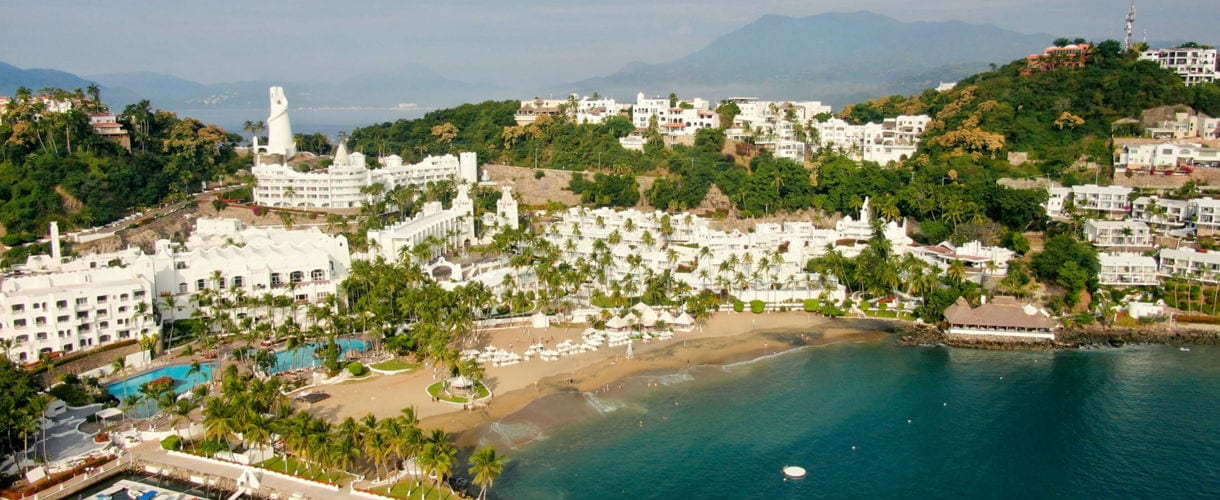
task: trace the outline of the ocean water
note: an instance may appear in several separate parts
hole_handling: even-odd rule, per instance
[[[695,367],[682,373],[638,376],[599,394],[566,393],[549,397],[484,430],[483,441],[508,454],[510,462],[490,493],[497,498],[986,498],[1216,498],[1220,490],[1220,347],[1194,347],[1188,353],[1165,345],[1065,352],[1006,352],[927,347],[899,347],[882,340],[811,348],[728,367]],[[786,481],[780,471],[787,464],[808,468],[806,479]],[[511,450],[508,442],[529,442]]]

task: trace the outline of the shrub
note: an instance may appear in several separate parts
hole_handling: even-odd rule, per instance
[[[740,301],[736,300],[734,300],[733,305],[733,310],[736,312],[743,312],[745,307],[744,303]]]
[[[753,300],[750,304],[750,308],[753,313],[759,314],[765,311],[766,306],[764,302],[760,300]]]
[[[545,177],[546,173],[542,170],[536,170],[534,173],[534,178],[539,180]]]
[[[176,435],[170,435],[161,441],[161,445],[163,449],[168,450],[176,451],[181,449],[181,439]]]
[[[220,212],[224,210],[228,206],[227,203],[219,199],[214,199],[211,203],[216,212]]]
[[[815,299],[804,299],[804,311],[812,313],[814,312],[818,312],[820,308],[819,302]]]
[[[358,362],[352,362],[347,368],[350,374],[357,377],[362,376],[367,373],[367,369],[362,363]]]

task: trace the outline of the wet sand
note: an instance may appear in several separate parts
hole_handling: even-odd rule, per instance
[[[634,375],[653,372],[672,372],[694,365],[722,365],[753,359],[803,346],[878,338],[891,329],[891,324],[883,321],[830,319],[802,312],[771,313],[763,314],[720,312],[709,319],[706,325],[689,332],[677,332],[669,341],[634,342],[632,359],[624,358],[625,346],[610,348],[603,345],[598,351],[563,357],[558,361],[546,362],[537,359],[506,367],[485,366],[485,381],[494,393],[487,406],[473,411],[464,411],[461,406],[433,401],[425,388],[442,377],[429,365],[413,373],[378,377],[321,388],[330,398],[313,405],[309,412],[333,421],[372,413],[379,418],[396,415],[405,407],[414,406],[424,428],[440,428],[451,433],[472,429],[480,424],[500,420],[542,397],[564,391],[590,392]],[[520,353],[537,339],[549,339],[548,345],[553,346],[566,339],[578,340],[585,327],[575,328],[516,328],[486,332],[484,345],[492,345]]]

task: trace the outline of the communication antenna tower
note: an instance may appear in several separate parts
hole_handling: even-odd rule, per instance
[[[1133,37],[1134,24],[1136,20],[1136,10],[1134,0],[1132,0],[1129,12],[1126,17],[1126,26],[1125,33],[1126,33],[1124,50],[1130,50],[1133,45],[1132,39]]]

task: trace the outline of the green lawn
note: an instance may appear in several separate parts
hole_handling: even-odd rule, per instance
[[[446,486],[437,486],[431,480],[425,479],[418,480],[414,479],[405,479],[393,487],[385,486],[371,490],[379,494],[400,498],[422,499],[462,498]],[[421,483],[417,485],[417,480]]]
[[[396,359],[392,359],[390,360],[372,365],[370,367],[378,370],[387,371],[393,371],[414,370],[420,366],[416,363],[411,363]]]
[[[277,472],[292,474],[313,480],[321,481],[338,484],[343,481],[349,478],[348,474],[334,469],[328,470],[300,461],[295,458],[289,457],[286,470],[283,456],[279,456],[258,464],[257,466]]]
[[[446,394],[442,389],[442,382],[437,382],[428,387],[429,394],[444,401],[462,404],[469,402],[467,398],[465,389],[452,389],[453,395]],[[490,391],[481,381],[478,385],[478,391],[474,398],[477,400],[485,398],[490,395]]]

